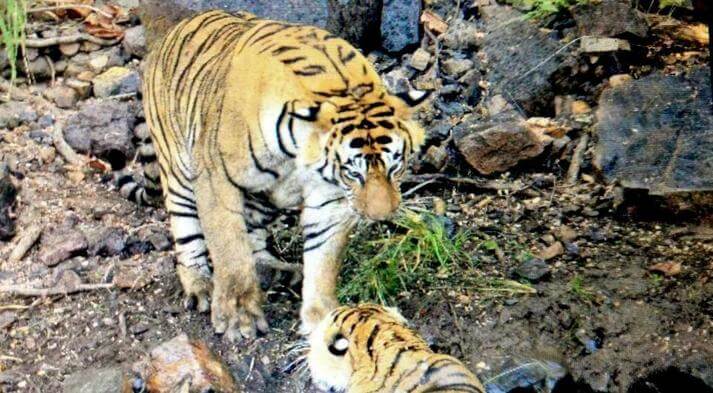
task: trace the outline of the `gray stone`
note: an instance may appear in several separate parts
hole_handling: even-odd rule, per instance
[[[126,247],[126,243],[127,235],[126,231],[121,228],[116,227],[112,227],[101,230],[92,232],[89,241],[89,255],[110,256],[120,255]]]
[[[132,27],[125,30],[122,44],[127,53],[138,58],[142,58],[146,55],[147,51],[145,29],[143,26],[139,25],[139,26]]]
[[[602,173],[607,181],[618,181],[623,187],[649,190],[650,194],[663,195],[678,192],[713,191],[713,116],[710,111],[711,93],[708,68],[699,68],[686,75],[676,76],[653,74],[616,87],[606,89],[601,95],[596,116],[598,121],[596,126],[597,142],[594,164]]]
[[[522,118],[502,116],[487,122],[481,122],[474,119],[463,123],[454,128],[453,133],[456,146],[469,164],[481,174],[490,174],[507,170],[523,160],[535,157],[543,152],[545,146],[542,140],[533,132],[527,126]]]
[[[48,234],[43,234],[42,237],[40,250],[38,256],[38,261],[47,266],[54,266],[74,256],[86,251],[88,245],[86,237],[80,232],[75,230],[67,230],[63,231],[55,231]]]
[[[19,66],[23,71],[27,75],[31,75],[37,79],[42,79],[51,78],[53,75],[53,71],[54,69],[50,59],[46,56],[42,56],[28,62],[26,65],[25,62],[19,62]]]
[[[628,41],[615,38],[586,36],[581,38],[581,43],[580,47],[583,52],[588,53],[603,53],[621,51],[630,51],[631,47]]]
[[[520,264],[514,271],[515,275],[526,279],[532,282],[536,282],[540,281],[549,276],[550,272],[550,268],[546,262],[541,259],[537,258],[532,258]]]
[[[76,91],[70,87],[61,85],[57,85],[47,90],[45,94],[47,98],[53,101],[60,108],[67,109],[75,107],[78,101],[79,97],[77,91]]]
[[[87,369],[79,371],[66,377],[63,384],[63,393],[120,393],[125,392],[124,388],[126,382],[124,373],[119,367],[110,367],[99,369]]]
[[[449,58],[443,62],[442,67],[443,71],[448,75],[456,79],[463,75],[468,71],[472,69],[474,65],[473,61],[467,59]]]
[[[637,10],[633,9],[629,1],[619,0],[605,0],[601,2],[582,2],[571,9],[572,14],[577,24],[578,32],[580,36],[601,36],[612,37],[627,33],[642,37],[646,37],[648,30],[648,26],[645,20]]]
[[[4,104],[0,104],[0,128],[5,128],[12,129],[20,125],[32,122],[36,120],[38,116],[37,113],[32,106],[26,103],[14,101],[11,101]]]
[[[82,103],[78,113],[69,118],[64,130],[64,136],[69,145],[81,153],[89,153],[113,163],[120,161],[124,162],[128,159],[132,158],[136,150],[132,142],[133,133],[132,131],[136,121],[135,109],[130,103],[113,100],[102,101],[96,100],[89,100]]]
[[[204,10],[220,9],[228,11],[248,11],[261,17],[317,26],[324,27],[327,20],[327,0],[273,0],[269,1],[259,0],[142,0],[139,9],[143,25],[146,26],[146,39],[149,47],[171,27],[185,17]]]
[[[390,52],[399,52],[419,42],[419,21],[421,10],[421,0],[384,0],[381,17],[381,26],[382,44],[383,48]]]
[[[482,38],[482,34],[473,23],[462,20],[459,20],[450,25],[447,31],[440,38],[445,48],[457,50],[471,50],[478,46]]]
[[[122,67],[113,67],[92,79],[94,93],[95,97],[104,98],[116,95],[134,93],[139,91],[141,81],[138,72]]]
[[[576,78],[571,77],[571,70],[576,63],[575,58],[571,56],[572,48],[563,48],[561,43],[540,30],[532,21],[528,20],[520,13],[508,7],[494,5],[480,8],[486,33],[483,41],[482,52],[486,57],[489,70],[488,79],[491,89],[491,94],[501,94],[510,102],[515,102],[531,116],[536,116],[553,112],[555,91],[568,89],[570,85],[576,83]],[[508,28],[502,28],[506,23]]]
[[[15,235],[15,224],[10,215],[10,211],[15,202],[17,191],[8,174],[6,173],[0,173],[0,240],[5,240],[11,238]]]
[[[379,38],[379,24],[381,7],[381,0],[328,0],[328,17],[326,25],[326,29],[353,44],[364,49],[373,49],[378,46]]]

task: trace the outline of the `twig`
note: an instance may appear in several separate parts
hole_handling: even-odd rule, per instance
[[[437,181],[437,179],[433,178],[435,179],[430,179],[411,188],[403,193],[402,192],[402,197],[404,198],[414,193],[420,189],[424,187]]]
[[[84,41],[88,41],[103,46],[111,46],[121,42],[120,38],[109,40],[98,38],[86,33],[80,33],[72,35],[44,38],[30,39],[28,38],[25,42],[25,46],[31,48],[41,48],[64,44],[69,44]]]
[[[12,361],[20,363],[24,362],[23,361],[22,359],[16,357],[5,355],[0,355],[0,361]]]
[[[110,14],[102,10],[92,6],[83,4],[70,4],[68,5],[62,5],[42,7],[32,8],[26,11],[29,13],[33,13],[48,12],[60,10],[81,8],[88,9],[101,15],[111,19],[114,17]]]
[[[115,287],[115,283],[103,284],[81,284],[71,287],[65,287],[61,286],[46,288],[34,288],[23,285],[12,285],[0,286],[0,293],[7,293],[19,296],[33,297],[38,296],[66,295],[80,292],[97,290],[102,289],[111,289]]]
[[[27,253],[29,250],[36,242],[39,238],[42,232],[42,227],[36,225],[31,227],[22,234],[17,244],[11,253],[8,259],[11,263],[19,262]]]
[[[0,311],[7,310],[26,310],[34,308],[37,304],[38,304],[43,300],[40,298],[38,298],[28,305],[20,305],[14,304],[2,306],[0,306]]]
[[[584,133],[581,137],[573,153],[571,162],[567,172],[567,185],[571,186],[575,184],[578,178],[581,166],[581,163],[588,144],[589,134]]]
[[[75,152],[69,144],[65,140],[63,134],[63,128],[60,121],[57,121],[54,127],[52,134],[54,145],[56,149],[68,163],[75,165],[79,167],[83,167],[87,163],[87,158]]]
[[[423,174],[419,175],[412,175],[406,178],[403,182],[411,182],[416,183],[425,182],[430,180],[441,181],[446,181],[460,184],[464,184],[474,186],[478,188],[499,191],[505,190],[511,192],[518,192],[524,190],[527,186],[515,184],[516,183],[506,183],[501,181],[480,179],[461,177],[453,177],[442,174]]]

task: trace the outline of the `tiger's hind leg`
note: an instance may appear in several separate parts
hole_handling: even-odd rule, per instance
[[[197,199],[197,207],[214,268],[213,277],[213,288],[211,310],[211,320],[216,333],[225,335],[228,340],[233,341],[241,337],[254,337],[257,330],[267,332],[268,325],[261,308],[263,297],[259,284],[252,250],[252,246],[244,217],[244,196],[242,191],[232,185],[227,178],[225,173],[203,171],[194,182]]]
[[[177,256],[177,262],[176,270],[184,292],[184,306],[189,309],[195,308],[200,312],[205,312],[210,309],[211,287],[211,270],[208,258],[208,251],[198,215],[195,195],[192,189],[184,182],[177,181],[173,182],[169,181],[165,204],[170,217],[170,226],[175,242],[175,248]]]

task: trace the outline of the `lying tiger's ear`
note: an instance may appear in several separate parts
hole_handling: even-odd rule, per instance
[[[400,93],[394,95],[401,99],[406,106],[413,108],[417,107],[427,99],[430,95],[430,91],[411,89],[411,90]]]

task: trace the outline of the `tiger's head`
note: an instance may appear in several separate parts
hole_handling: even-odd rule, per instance
[[[414,332],[406,327],[406,319],[395,309],[372,304],[364,304],[352,307],[341,307],[334,310],[323,319],[309,337],[309,350],[307,361],[311,374],[313,383],[322,390],[330,392],[349,392],[354,391],[350,387],[358,386],[366,391],[371,384],[379,384],[378,380],[372,380],[374,368],[381,369],[390,368],[389,362],[399,363],[399,359],[395,359],[399,352],[408,351],[430,351],[427,344]]]
[[[344,97],[332,97],[320,103],[316,109],[311,107],[312,113],[306,112],[317,119],[318,131],[312,134],[312,139],[304,148],[301,155],[304,162],[313,166],[325,180],[343,188],[352,206],[360,215],[373,220],[385,220],[398,208],[401,199],[399,185],[408,165],[409,158],[416,153],[424,140],[424,131],[411,118],[414,108],[426,99],[427,93],[413,90],[399,95],[392,95],[383,90],[375,90],[365,93],[348,95]]]

